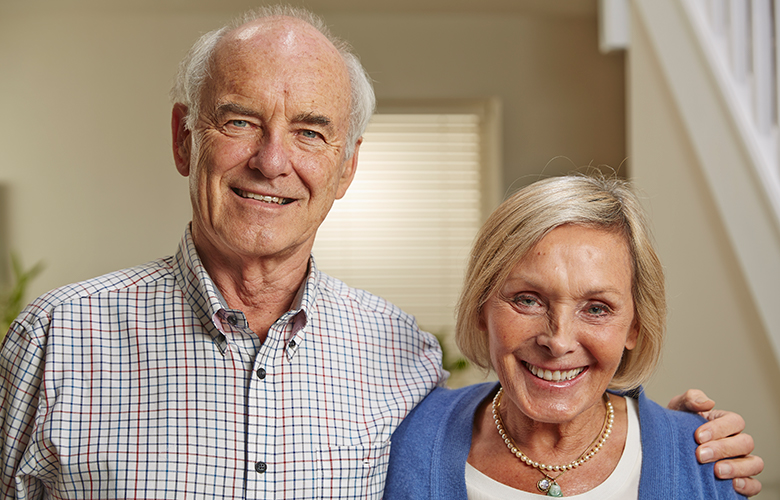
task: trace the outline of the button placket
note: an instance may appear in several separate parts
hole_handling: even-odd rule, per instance
[[[285,347],[284,338],[278,330],[279,326],[275,324],[270,329],[265,341],[259,348],[253,361],[253,372],[249,378],[249,406],[247,446],[249,460],[247,464],[249,475],[248,490],[253,498],[265,498],[273,496],[276,474],[280,473],[274,466],[280,445],[279,441],[282,433],[278,431],[279,389],[271,375],[278,372],[276,361],[278,350]]]

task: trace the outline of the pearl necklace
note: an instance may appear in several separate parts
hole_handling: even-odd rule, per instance
[[[606,411],[605,420],[600,434],[577,459],[565,465],[548,465],[534,461],[520,451],[504,428],[503,421],[498,410],[503,393],[503,389],[501,387],[493,399],[492,406],[493,418],[500,436],[504,441],[511,453],[527,465],[539,470],[546,477],[537,482],[537,488],[548,496],[563,497],[562,491],[556,480],[564,473],[582,465],[593,457],[602,447],[611,434],[614,418],[614,410],[608,394],[604,394]],[[560,472],[555,477],[551,477],[548,472]]]

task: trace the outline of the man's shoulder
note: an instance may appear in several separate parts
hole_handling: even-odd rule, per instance
[[[479,403],[493,391],[498,386],[493,382],[487,382],[478,384],[471,385],[457,389],[437,388],[429,394],[423,402],[415,408],[414,412],[420,413],[420,418],[424,419],[433,415],[442,415],[454,409],[458,411],[465,408],[471,409],[475,410]]]
[[[320,278],[319,282],[320,292],[324,298],[334,303],[349,304],[350,308],[354,310],[361,310],[365,312],[396,318],[413,323],[414,319],[407,313],[389,301],[370,292],[362,289],[352,287],[340,280],[322,272],[319,272]]]
[[[166,257],[135,266],[119,270],[96,277],[56,288],[40,296],[28,305],[19,317],[21,321],[28,315],[38,316],[42,313],[46,314],[57,307],[67,303],[130,289],[147,286],[166,280],[173,280],[173,257]]]

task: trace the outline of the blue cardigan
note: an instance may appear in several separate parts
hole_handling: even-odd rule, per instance
[[[465,466],[470,447],[475,413],[480,402],[493,394],[497,387],[495,383],[485,383],[456,390],[436,389],[410,413],[393,434],[389,468],[384,499],[452,500],[466,499]],[[624,396],[638,399],[641,426],[642,464],[639,492],[639,500],[718,499],[745,498],[734,491],[730,480],[720,480],[715,478],[712,464],[701,465],[696,461],[694,431],[704,420],[698,415],[668,410],[647,399],[641,390]]]

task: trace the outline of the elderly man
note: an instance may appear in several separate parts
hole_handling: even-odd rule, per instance
[[[431,389],[444,381],[438,345],[430,335],[419,331],[413,318],[378,297],[351,288],[319,272],[310,256],[315,233],[335,200],[343,196],[355,173],[362,133],[374,107],[373,91],[361,65],[342,43],[330,38],[322,23],[305,12],[271,8],[200,38],[182,64],[175,90],[172,123],[174,159],[179,172],[188,177],[194,215],[175,256],[55,290],[37,299],[14,321],[1,354],[0,498],[378,498],[382,495],[392,431]],[[713,442],[714,459],[751,452],[750,436]],[[716,438],[741,431],[740,416],[732,413],[705,426]],[[756,472],[754,460],[731,461],[735,476]]]

